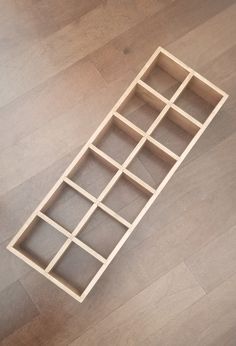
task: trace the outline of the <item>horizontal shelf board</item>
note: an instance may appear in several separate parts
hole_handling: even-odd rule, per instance
[[[169,102],[167,98],[166,98],[154,89],[148,85],[148,84],[141,80],[139,80],[137,85],[141,93],[143,93],[149,96],[154,102],[154,103],[159,101],[159,100],[163,102],[164,104],[168,104]]]
[[[84,243],[78,239],[74,237],[73,236],[72,241],[75,243],[84,250],[99,261],[104,264],[106,261],[106,259],[90,247],[88,246]]]
[[[173,104],[171,107],[172,108],[182,115],[182,117],[186,119],[191,123],[198,129],[200,129],[201,128],[203,124],[193,117],[179,107]]]
[[[111,209],[104,204],[100,202],[99,205],[100,208],[112,217],[122,224],[128,228],[132,225],[126,220]]]
[[[71,235],[71,233],[63,227],[53,220],[43,213],[42,212],[38,212],[38,216],[47,223],[60,232],[64,235],[68,237],[72,236]]]
[[[70,179],[66,177],[64,179],[65,183],[66,183],[70,186],[75,190],[81,194],[92,202],[96,203],[96,198],[93,196],[88,192],[77,184]]]
[[[127,127],[132,129],[142,136],[145,136],[145,132],[143,131],[130,121],[121,114],[117,112],[114,112],[114,116],[126,125],[127,125]]]
[[[159,149],[163,152],[163,154],[167,156],[170,160],[170,161],[174,162],[178,160],[179,158],[179,156],[177,155],[165,146],[150,136],[148,136],[147,140],[150,142]]]
[[[118,169],[120,169],[121,165],[116,161],[113,159],[103,151],[98,148],[92,144],[91,143],[90,148],[95,154],[96,152],[96,155],[104,159],[105,162],[109,163],[113,166]]]

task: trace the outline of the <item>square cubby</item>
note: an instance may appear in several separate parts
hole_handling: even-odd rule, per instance
[[[53,276],[59,281],[79,295],[83,293],[84,290],[88,285],[102,265],[102,263],[79,246],[72,242],[63,254],[59,260],[53,268],[50,273]]]
[[[97,137],[95,141],[94,140],[94,145],[104,152],[119,163],[123,164],[135,147],[141,138],[141,135],[132,128],[127,125],[117,117],[113,116],[111,119]]]
[[[119,241],[123,236],[127,230],[127,227],[126,227],[101,209],[98,207],[80,231],[77,236],[77,238],[90,247],[105,258],[107,258],[115,247]]]
[[[150,67],[143,76],[142,79],[147,84],[168,99],[172,97],[189,73],[189,71],[170,57],[163,52],[160,52],[156,59]]]
[[[173,108],[170,108],[157,126],[153,131],[151,135],[156,140],[164,145],[173,152],[178,155],[181,155],[193,138],[198,131],[199,127],[189,119],[184,117],[180,112]]]
[[[156,189],[165,177],[176,161],[165,152],[148,140],[147,140],[134,158],[129,165],[128,168],[130,171],[147,183],[152,187]]]
[[[203,81],[194,75],[189,82],[186,87],[181,93],[175,102],[175,104],[203,124],[213,110],[217,105],[223,96]]]
[[[108,193],[106,197],[104,198],[103,203],[122,217],[129,222],[132,223],[142,209],[150,198],[150,193],[143,190],[144,189],[126,175],[122,174],[118,180]]]
[[[162,100],[156,96],[152,94],[140,84],[137,84],[136,86],[129,95],[119,108],[118,112],[125,117],[135,125],[145,132],[146,132],[159,115],[161,111],[162,111],[166,104]]]
[[[88,149],[78,163],[73,169],[68,176],[69,178],[91,194],[95,197],[98,197],[103,190],[114,175],[116,173],[117,169],[111,164],[106,160],[91,149]]]
[[[59,232],[47,223],[38,217],[36,217],[14,246],[18,250],[27,257],[40,266],[45,269],[46,267],[54,256],[63,245],[67,239],[64,235]]]
[[[73,231],[84,216],[92,205],[92,203],[86,198],[74,189],[65,183],[62,183],[55,193],[54,193],[52,197],[42,210],[42,212],[70,232],[74,232]]]

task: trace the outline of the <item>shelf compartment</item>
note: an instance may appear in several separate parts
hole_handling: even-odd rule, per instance
[[[70,232],[74,230],[84,215],[90,208],[92,206],[92,202],[70,186],[64,182],[63,182],[54,194],[52,199],[42,208],[42,212]]]
[[[188,68],[183,66],[183,64],[179,64],[176,59],[173,58],[167,54],[161,51],[158,55],[156,59],[153,63],[144,74],[142,78],[143,81],[168,99],[172,99],[171,98],[177,90],[181,84],[187,76],[190,71]]]
[[[178,110],[171,107],[163,118],[151,134],[152,137],[163,144],[178,155],[180,156],[200,129],[200,125],[198,125],[194,122],[187,118],[181,113]]]
[[[65,242],[67,238],[46,222],[40,218],[36,216],[24,233],[18,240],[15,245],[16,249],[23,254],[32,261],[42,268],[45,269],[51,260]]]
[[[142,130],[146,132],[164,108],[166,104],[162,98],[163,97],[154,96],[146,91],[142,85],[138,83],[137,85],[127,98],[120,108],[116,111],[126,118],[132,123]]]
[[[77,236],[77,238],[100,254],[105,258],[107,258],[127,230],[127,227],[126,227],[100,208],[97,208],[95,212],[84,226],[80,231]]]
[[[99,269],[102,267],[102,263],[88,253],[83,249],[76,244],[72,242],[68,247],[64,253],[55,265],[50,272],[50,276],[51,275],[66,286],[75,291],[79,295],[81,295]]]
[[[113,116],[104,129],[99,135],[93,143],[94,145],[107,154],[113,159],[121,164],[125,163],[124,162],[137,144],[141,138],[141,135],[131,128],[118,119],[117,117]]]
[[[116,183],[111,189],[103,200],[103,204],[107,205],[111,209],[128,221],[132,223],[139,213],[142,208],[144,207],[151,195],[148,191],[144,192],[144,190],[140,187],[128,177],[124,174],[122,174],[119,179]]]
[[[98,197],[108,183],[117,171],[116,168],[102,157],[98,155],[94,151],[89,148],[86,152],[83,157],[68,175],[69,179],[76,183],[92,195]]]
[[[200,122],[204,123],[214,109],[219,103],[224,96],[220,93],[209,84],[205,82],[203,78],[194,75],[175,101],[175,104],[196,119]]]
[[[155,189],[156,189],[176,162],[173,158],[168,155],[165,151],[163,151],[151,141],[147,140],[141,148],[138,153],[128,166],[128,170],[132,172]]]

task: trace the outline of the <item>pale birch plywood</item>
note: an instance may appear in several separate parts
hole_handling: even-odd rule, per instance
[[[180,61],[164,49],[159,47],[124,93],[80,152],[9,244],[8,249],[78,301],[82,302],[91,290],[158,196],[192,148],[218,112],[226,100],[228,95],[220,89]],[[83,241],[79,234],[100,209],[124,228],[124,232],[110,253],[105,257]],[[23,242],[30,236],[38,219],[55,229],[66,240],[46,263],[39,261],[27,251],[21,251]],[[104,187],[101,191],[94,193],[91,184],[80,186],[79,180],[74,180],[74,172],[78,173],[89,152],[109,169],[109,177],[103,182]],[[72,196],[66,202],[72,204],[72,216],[76,216],[77,220],[69,220],[68,227],[50,211],[59,203],[59,215],[63,215],[63,206],[58,201],[58,197],[62,194],[65,187],[72,191],[86,203],[78,216]],[[85,287],[75,285],[66,277],[59,276],[57,268],[68,263],[68,273],[73,267],[77,268],[76,264],[67,259],[68,253],[73,247],[73,251],[78,250],[82,254],[78,259],[78,265],[84,269]],[[132,219],[126,219],[126,215],[121,213],[122,203],[126,203],[125,198],[114,192],[122,180],[126,181],[130,193],[126,193],[126,197],[138,200],[136,213]],[[168,141],[169,130],[174,132],[177,128],[177,137],[187,136],[181,143],[180,148],[174,146],[172,140]],[[155,180],[149,180],[138,171],[139,162],[143,163],[147,170],[154,173]],[[169,82],[164,91],[158,86],[162,73],[167,73],[169,77]],[[141,120],[136,121],[143,111],[149,124],[141,127]],[[89,263],[95,263],[91,269],[92,275],[87,271],[86,261],[82,255],[90,258]],[[201,107],[192,114],[187,113],[190,108],[195,110],[196,98]],[[159,138],[159,131],[167,126],[167,134]],[[122,155],[117,156],[115,150],[118,145]],[[195,108],[188,107],[192,102]],[[80,202],[77,202],[80,210]],[[81,172],[82,178],[85,173]],[[70,215],[70,211],[65,214]]]

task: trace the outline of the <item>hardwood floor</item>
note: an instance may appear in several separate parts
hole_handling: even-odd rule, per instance
[[[1,166],[0,181],[0,343],[5,346],[54,345],[105,345],[232,346],[236,345],[236,182],[236,120],[235,116],[236,64],[236,5],[234,0],[139,0],[135,1],[69,0],[54,1],[10,0],[1,3],[0,26],[0,130],[0,160]],[[82,305],[78,303],[6,250],[6,245],[77,153],[149,57],[158,46],[162,46],[228,93],[229,99],[135,231]],[[130,199],[125,188],[122,189],[126,207],[117,206],[128,218],[140,204],[140,198]],[[54,244],[54,240],[47,239],[48,246]],[[153,173],[145,171],[151,181]]]

